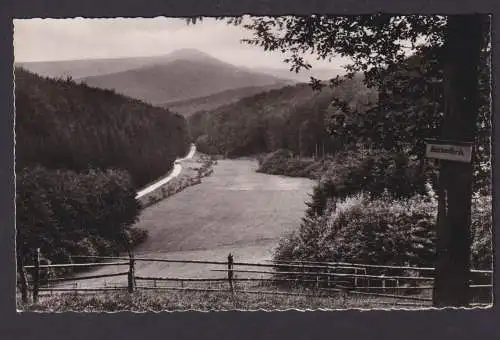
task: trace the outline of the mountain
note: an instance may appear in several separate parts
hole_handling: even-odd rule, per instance
[[[90,76],[102,75],[124,71],[145,66],[159,61],[160,57],[146,57],[142,58],[127,58],[105,59],[74,60],[62,61],[30,62],[20,62],[15,65],[42,76],[53,78],[65,78],[70,77],[74,79]]]
[[[65,78],[70,77],[91,86],[114,90],[119,93],[145,101],[160,107],[169,108],[187,116],[199,110],[208,110],[237,101],[243,97],[301,82],[309,82],[311,75],[318,79],[325,80],[342,73],[340,69],[317,69],[305,70],[298,73],[292,72],[285,68],[250,68],[228,64],[196,49],[180,49],[166,55],[142,57],[41,62],[28,62],[15,64],[40,75],[53,78]]]
[[[109,89],[113,89],[117,92],[157,105],[165,106],[171,102],[208,96],[219,92],[241,88],[252,87],[284,86],[292,81],[237,67],[214,58],[200,51],[188,49],[174,52],[157,63],[125,71],[105,75],[86,77],[79,79],[90,86]]]
[[[95,76],[111,74],[125,71],[142,67],[167,63],[176,59],[200,59],[204,54],[198,50],[192,49],[181,49],[166,55],[135,57],[73,60],[53,61],[27,62],[15,62],[16,66],[45,77],[56,78],[65,78],[70,77],[74,79]]]

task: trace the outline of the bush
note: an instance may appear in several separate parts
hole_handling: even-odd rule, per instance
[[[337,155],[321,178],[321,183],[328,183],[335,186],[337,196],[342,198],[362,192],[368,193],[372,198],[387,194],[395,198],[409,198],[416,194],[425,194],[427,182],[435,183],[435,173],[433,168],[410,158],[406,154],[374,149],[362,150],[358,149],[341,153]]]
[[[72,255],[105,255],[128,247],[123,235],[132,235],[132,243],[145,237],[142,233],[131,230],[138,217],[140,209],[130,177],[125,171],[113,170],[102,171],[94,170],[78,173],[67,170],[49,170],[42,167],[26,168],[16,175],[16,195],[16,225],[19,256],[23,256],[25,264],[30,263],[36,248],[40,248],[44,258],[56,263],[72,261]]]
[[[319,178],[319,173],[318,169],[322,168],[322,161],[315,161],[311,159],[302,159],[294,158],[293,153],[289,150],[283,149],[279,149],[265,156],[259,156],[259,167],[257,171],[258,172],[277,175],[284,175],[294,177]]]
[[[492,236],[492,230],[493,226],[492,221],[492,196],[482,196],[474,199],[471,209],[472,219],[471,232],[473,241],[471,250],[472,254],[471,263],[472,267],[487,270],[492,270],[493,251]]]
[[[336,204],[327,205],[325,214],[305,219],[299,231],[280,243],[275,256],[276,260],[299,260],[347,262],[370,264],[401,265],[427,266],[433,262],[434,252],[434,225],[435,220],[433,203],[422,199],[418,197],[407,200],[394,201],[386,197],[374,200],[369,200],[367,195],[361,195]]]
[[[385,195],[395,199],[407,199],[415,195],[427,193],[429,183],[436,183],[436,176],[433,168],[424,166],[402,154],[396,154],[381,150],[351,150],[337,154],[333,159],[323,161],[322,167],[315,168],[316,173],[320,175],[319,182],[313,191],[311,202],[307,203],[308,207],[306,215],[310,218],[323,212],[325,202],[330,199],[343,199],[363,192],[371,198],[376,198]]]
[[[133,227],[128,230],[128,238],[130,241],[130,245],[132,248],[142,243],[147,239],[148,235],[148,231],[143,229],[140,229],[136,227]]]
[[[323,203],[323,213],[306,217],[298,230],[288,235],[281,240],[274,256],[276,261],[297,260],[347,262],[369,264],[407,266],[433,267],[435,255],[435,233],[437,204],[435,200],[426,196],[419,195],[406,199],[395,200],[388,196],[372,199],[367,194],[359,194],[336,203],[330,199]],[[472,246],[471,263],[473,268],[491,269],[492,258],[491,211],[491,198],[484,197],[474,201],[472,212]]]

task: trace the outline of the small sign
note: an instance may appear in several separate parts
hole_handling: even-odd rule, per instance
[[[431,158],[447,160],[453,161],[464,162],[468,163],[471,162],[472,148],[472,143],[457,142],[437,141],[429,141],[426,146],[426,157]]]

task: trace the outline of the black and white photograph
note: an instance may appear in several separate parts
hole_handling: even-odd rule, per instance
[[[490,16],[481,14],[441,15],[404,15],[378,13],[358,15],[219,16],[132,18],[13,18],[14,38],[13,92],[15,108],[15,209],[16,306],[18,312],[57,313],[65,312],[264,311],[420,310],[454,308],[484,309],[493,307],[492,167],[491,156],[492,101]]]

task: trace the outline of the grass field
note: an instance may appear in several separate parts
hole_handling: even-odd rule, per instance
[[[149,231],[149,238],[135,250],[136,256],[175,259],[225,261],[230,251],[234,256],[235,261],[262,261],[271,259],[273,250],[282,234],[298,227],[305,210],[305,202],[312,189],[313,181],[301,178],[290,178],[256,173],[257,160],[220,160],[214,167],[214,174],[203,179],[201,184],[187,188],[179,193],[144,210],[137,225]],[[210,270],[222,268],[204,265],[136,262],[136,276],[205,277],[222,276]],[[96,279],[78,282],[79,287],[100,287],[106,282],[111,285],[127,283],[124,277]],[[110,266],[95,270],[91,274],[103,274],[126,271],[127,267]]]
[[[138,291],[131,294],[124,292],[102,293],[89,295],[83,294],[72,294],[56,295],[42,298],[38,304],[30,304],[24,307],[21,302],[17,309],[27,311],[64,312],[69,310],[77,312],[101,312],[132,311],[137,312],[156,311],[183,311],[187,310],[206,311],[241,310],[287,310],[291,309],[308,310],[325,309],[329,310],[352,309],[370,309],[374,308],[383,309],[410,309],[429,308],[428,304],[397,301],[389,298],[347,296],[340,293],[327,296],[316,295],[298,296],[290,296],[267,294],[253,294],[237,291],[234,295],[229,292],[171,291],[149,291]]]

